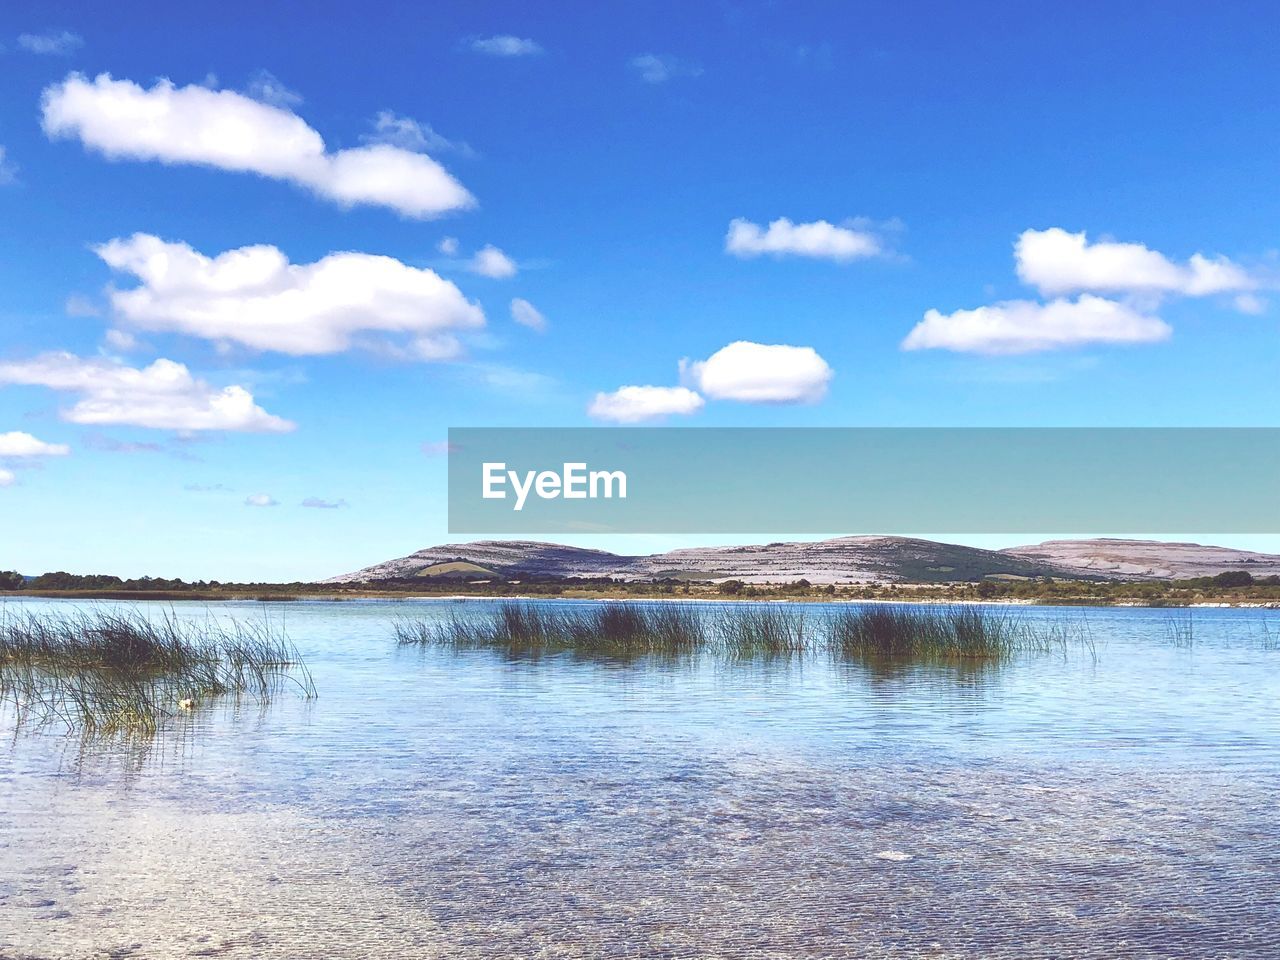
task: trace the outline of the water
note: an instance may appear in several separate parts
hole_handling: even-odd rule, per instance
[[[1023,618],[1086,620],[1097,649],[1026,655],[987,671],[926,667],[873,671],[820,658],[783,662],[612,663],[396,648],[390,633],[397,615],[447,616],[444,602],[173,605],[182,616],[262,618],[284,625],[310,664],[320,697],[202,707],[149,741],[86,743],[71,735],[15,731],[11,712],[0,716],[0,957],[402,958],[407,957],[1273,957],[1280,954],[1280,716],[1277,611],[1197,609],[1191,646],[1171,641],[1169,610],[1025,608]],[[66,605],[25,601],[22,610]]]

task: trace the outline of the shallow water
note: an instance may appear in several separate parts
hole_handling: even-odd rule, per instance
[[[319,698],[214,704],[178,718],[152,740],[87,743],[57,731],[15,731],[12,712],[0,713],[0,957],[794,957],[1271,957],[1280,955],[1280,712],[1280,612],[1197,609],[1191,646],[1170,640],[1171,610],[1025,608],[1017,616],[1086,623],[1096,648],[1022,655],[996,669],[868,668],[817,657],[785,662],[606,662],[398,648],[390,636],[395,616],[448,616],[449,602],[172,605],[182,616],[264,618],[284,626],[311,666]],[[68,604],[23,601],[22,610]]]

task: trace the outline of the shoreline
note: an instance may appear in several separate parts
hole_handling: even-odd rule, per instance
[[[572,601],[689,603],[708,604],[760,603],[971,605],[999,606],[1086,607],[1116,607],[1170,609],[1280,609],[1280,600],[1240,598],[1150,602],[1132,598],[1066,597],[994,597],[988,598],[921,596],[871,597],[829,595],[813,596],[683,596],[632,594],[620,595],[584,592],[580,595],[515,593],[486,595],[468,594],[414,594],[392,595],[382,591],[358,591],[309,595],[302,594],[179,592],[69,591],[0,591],[0,609],[9,600],[54,600],[164,603],[185,602],[226,603],[269,603],[412,602]]]

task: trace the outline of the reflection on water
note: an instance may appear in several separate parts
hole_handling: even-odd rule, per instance
[[[295,604],[287,608],[289,633],[311,666],[320,699],[219,703],[178,720],[150,740],[82,742],[49,734],[12,736],[12,717],[0,713],[0,851],[0,956],[69,957],[789,956],[908,957],[1268,957],[1280,954],[1280,831],[1274,812],[1280,789],[1280,652],[1265,644],[1262,611],[1196,611],[1193,643],[1170,643],[1166,610],[1088,610],[1098,652],[1023,655],[999,666],[835,661],[820,657],[734,662],[713,658],[625,662],[396,648],[389,625],[396,612],[446,616],[448,603]],[[262,616],[259,606],[178,607],[183,616]],[[1034,609],[1026,617],[1081,617],[1081,611]]]

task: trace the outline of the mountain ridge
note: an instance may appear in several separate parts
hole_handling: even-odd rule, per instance
[[[717,547],[681,548],[657,554],[631,555],[541,541],[489,540],[435,546],[323,581],[332,584],[435,576],[446,565],[468,564],[507,579],[523,576],[558,577],[610,577],[627,580],[673,578],[775,583],[804,579],[816,584],[886,582],[923,583],[1000,578],[1046,577],[1121,580],[1169,580],[1212,575],[1230,570],[1248,570],[1256,576],[1280,575],[1280,556],[1191,543],[1117,539],[1057,540],[993,550],[907,537],[881,536],[847,536],[818,541],[799,541]]]

